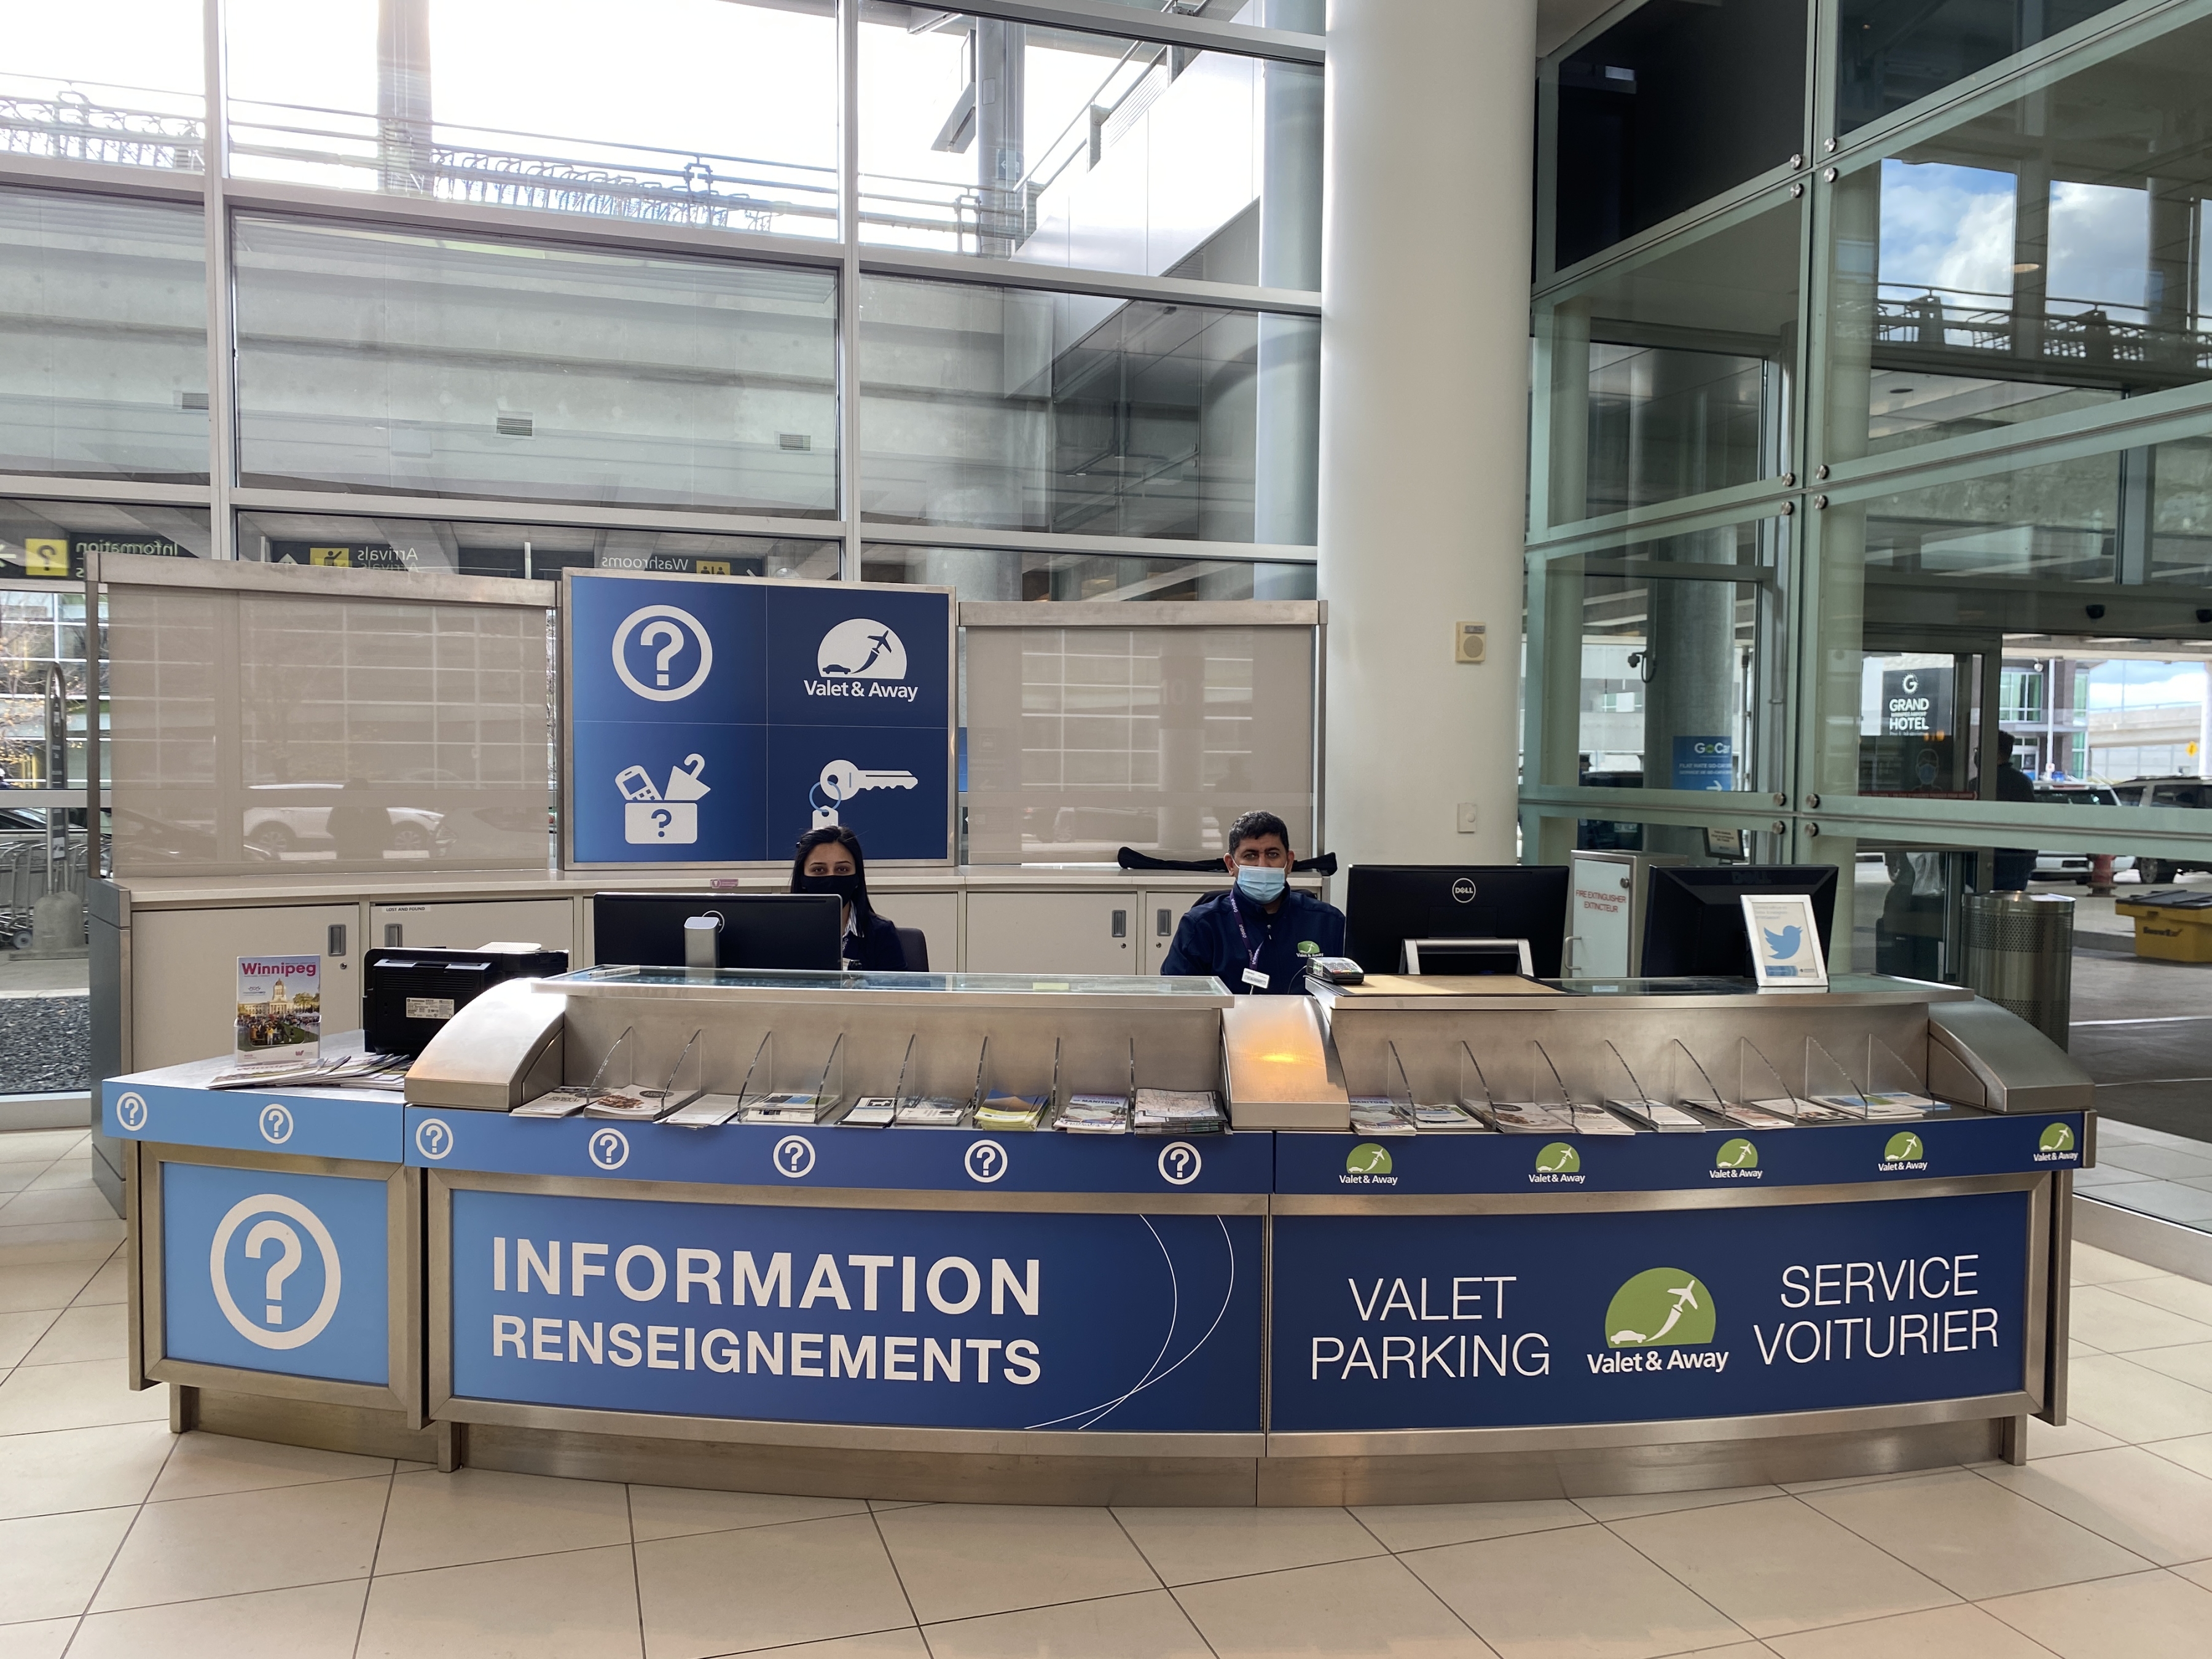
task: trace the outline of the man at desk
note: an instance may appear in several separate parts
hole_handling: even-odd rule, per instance
[[[1230,830],[1224,864],[1237,878],[1234,889],[1201,899],[1184,915],[1161,971],[1169,975],[1213,975],[1237,994],[1303,994],[1310,958],[1342,954],[1346,921],[1341,911],[1314,897],[1287,889],[1294,859],[1285,823],[1273,813],[1255,810],[1238,817]]]

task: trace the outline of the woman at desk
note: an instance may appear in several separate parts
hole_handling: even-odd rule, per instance
[[[873,911],[866,889],[864,854],[858,837],[849,827],[837,826],[812,830],[799,839],[789,890],[795,894],[836,894],[843,902],[842,957],[848,968],[871,971],[903,971],[908,967],[904,947],[894,922]]]

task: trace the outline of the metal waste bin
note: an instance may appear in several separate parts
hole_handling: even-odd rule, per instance
[[[1965,982],[1970,988],[2035,1026],[2063,1048],[2069,1044],[2074,900],[2068,897],[2010,892],[1967,895],[1964,902]]]

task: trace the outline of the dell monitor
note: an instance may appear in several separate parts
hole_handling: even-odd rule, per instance
[[[593,897],[594,958],[599,964],[660,967],[834,971],[842,968],[842,902],[836,895],[606,893]]]
[[[1741,898],[1746,896],[1806,895],[1811,899],[1825,959],[1831,936],[1838,872],[1834,866],[1655,866],[1650,870],[1641,970],[1646,977],[1753,977],[1753,967]]]
[[[1400,973],[1407,939],[1527,939],[1533,972],[1539,978],[1555,978],[1560,972],[1570,874],[1565,866],[1497,866],[1370,865],[1352,866],[1347,876],[1346,953],[1370,974]]]

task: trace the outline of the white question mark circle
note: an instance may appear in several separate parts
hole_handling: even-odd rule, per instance
[[[605,1127],[593,1132],[587,1143],[588,1155],[592,1164],[599,1169],[610,1171],[620,1168],[627,1160],[630,1149],[627,1138],[618,1128]]]
[[[799,1179],[810,1173],[814,1164],[816,1154],[813,1143],[804,1136],[791,1134],[780,1139],[773,1152],[773,1162],[778,1171],[787,1178]]]
[[[262,1137],[271,1145],[282,1144],[290,1138],[295,1127],[294,1116],[283,1104],[272,1102],[264,1106],[258,1115],[258,1126]]]
[[[322,1220],[303,1203],[283,1194],[261,1194],[240,1200],[226,1214],[214,1233],[210,1253],[210,1280],[219,1307],[234,1329],[254,1345],[274,1351],[299,1348],[321,1334],[334,1316],[341,1294],[341,1266],[336,1243]],[[233,1295],[226,1273],[227,1249],[238,1227],[250,1217],[270,1212],[286,1217],[303,1226],[320,1255],[324,1274],[324,1291],[315,1311],[301,1324],[291,1331],[272,1330],[246,1317]],[[257,1243],[283,1234],[264,1231],[264,1223],[249,1234],[247,1247],[252,1252]],[[264,1277],[264,1287],[283,1277],[273,1272]],[[292,1249],[299,1249],[296,1235],[291,1240]]]
[[[414,1139],[417,1151],[426,1159],[439,1161],[448,1156],[453,1148],[454,1138],[449,1125],[441,1119],[428,1118],[418,1124]]]
[[[1186,1141],[1177,1140],[1163,1146],[1158,1158],[1158,1171],[1164,1180],[1175,1186],[1187,1186],[1197,1179],[1202,1170],[1202,1158],[1198,1148]]]
[[[972,1142],[964,1153],[963,1164],[969,1176],[980,1183],[988,1184],[999,1181],[1006,1171],[1007,1156],[1003,1146],[994,1139],[983,1139]]]
[[[146,1099],[136,1091],[129,1091],[121,1095],[117,1101],[116,1112],[118,1123],[125,1130],[135,1133],[143,1128],[148,1121],[149,1108]]]
[[[654,702],[675,702],[688,696],[703,684],[713,665],[713,644],[705,629],[695,616],[672,605],[648,605],[632,612],[617,629],[612,645],[612,665],[623,685],[640,696]],[[668,664],[683,647],[684,636],[679,631],[673,643],[666,645],[656,656],[656,685],[647,685],[632,672],[626,652],[634,632],[642,646],[681,626],[697,646],[700,661],[690,678],[678,685],[666,685]]]

